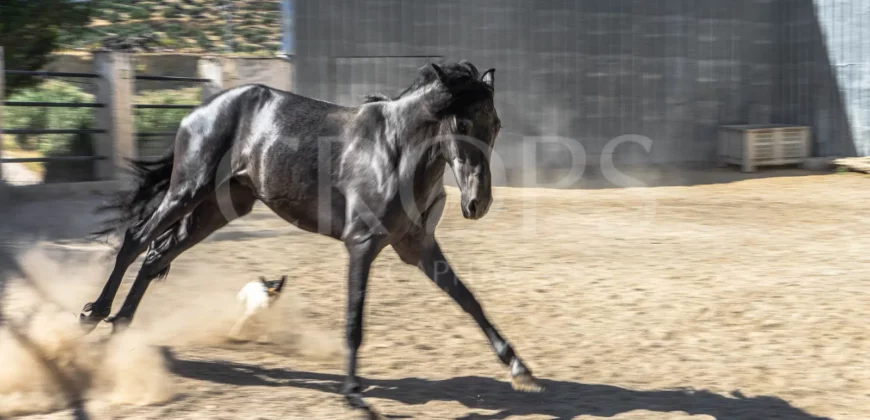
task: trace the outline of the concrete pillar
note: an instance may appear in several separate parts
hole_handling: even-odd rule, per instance
[[[294,76],[293,71],[293,64],[288,56],[287,58],[279,58],[275,59],[276,65],[278,69],[277,76],[277,80],[279,83],[274,87],[287,91],[293,91],[294,86],[293,83]]]
[[[259,60],[263,63],[259,67],[259,74],[256,81],[260,82],[277,89],[288,91],[292,91],[292,65],[288,59],[283,58],[273,58]]]
[[[109,157],[97,163],[97,177],[102,180],[122,180],[124,172],[123,168],[128,167],[126,159],[134,159],[138,156],[134,132],[134,121],[133,106],[135,73],[130,53],[99,51],[94,53],[94,72],[100,75],[97,88],[96,101],[105,105],[97,110],[97,126],[106,130],[106,134],[98,135],[95,149],[98,155]]]
[[[292,90],[292,66],[289,61],[281,58],[234,58],[229,60],[233,63],[232,70],[237,77],[236,85],[247,83],[260,83],[278,89],[288,91]]]
[[[223,88],[223,66],[221,60],[215,57],[201,57],[197,63],[197,77],[210,79],[212,82],[204,83],[202,87],[201,100],[204,101],[221,91]]]
[[[241,84],[237,61],[238,59],[230,57],[221,57],[219,58],[222,68],[222,83],[223,89],[228,89],[237,86]]]

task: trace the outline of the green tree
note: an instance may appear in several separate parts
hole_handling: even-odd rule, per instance
[[[4,49],[4,60],[6,69],[23,70],[37,70],[47,64],[50,54],[57,48],[60,31],[69,32],[83,31],[89,22],[92,11],[96,6],[94,2],[86,0],[1,0],[0,5],[0,44]],[[22,88],[34,85],[38,80],[30,76],[6,75],[6,91],[10,93]]]

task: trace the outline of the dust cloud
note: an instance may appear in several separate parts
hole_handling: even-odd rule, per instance
[[[111,340],[99,335],[85,335],[78,325],[77,312],[73,309],[96,291],[91,282],[105,275],[94,261],[76,264],[56,264],[43,252],[35,250],[24,255],[20,262],[26,274],[23,278],[11,279],[7,285],[2,307],[5,323],[0,333],[0,392],[0,416],[33,414],[63,409],[78,401],[87,400],[97,404],[149,404],[169,401],[174,395],[171,376],[158,349],[150,344],[147,336],[136,330],[121,334]]]
[[[84,334],[78,324],[78,312],[83,304],[97,297],[110,268],[100,256],[60,262],[39,245],[19,258],[26,276],[8,279],[0,306],[5,322],[0,332],[0,417],[44,413],[64,409],[79,401],[85,401],[92,407],[159,404],[172,400],[180,393],[161,346],[184,347],[231,345],[226,336],[239,313],[235,300],[236,292],[244,283],[253,279],[232,279],[207,266],[184,270],[162,282],[152,283],[131,328],[121,334],[111,337],[109,325],[100,325],[92,334]],[[341,354],[341,342],[336,335],[327,333],[305,322],[304,303],[290,296],[282,296],[272,313],[262,319],[258,340],[267,339],[274,351],[314,358],[338,358]],[[130,284],[124,282],[112,309],[119,309]]]

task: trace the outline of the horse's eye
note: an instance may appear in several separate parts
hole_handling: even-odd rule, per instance
[[[469,122],[465,121],[457,121],[457,132],[461,134],[466,134],[471,131],[470,130],[471,125]]]

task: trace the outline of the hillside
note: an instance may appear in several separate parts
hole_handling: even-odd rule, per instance
[[[66,33],[61,36],[62,47],[66,49],[90,49],[131,39],[138,40],[157,51],[198,52],[224,52],[272,54],[280,50],[282,34],[280,0],[94,0],[96,8],[92,22],[86,30],[74,34]]]

